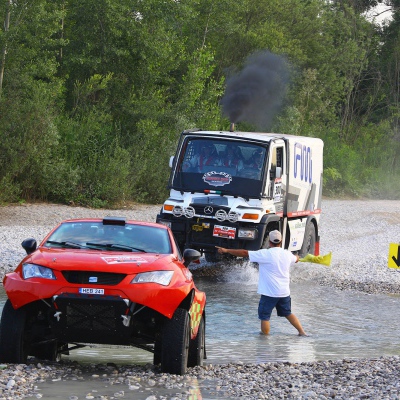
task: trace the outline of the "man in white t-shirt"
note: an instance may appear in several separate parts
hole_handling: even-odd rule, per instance
[[[258,292],[261,296],[258,310],[259,318],[261,321],[261,330],[263,334],[268,335],[270,331],[270,319],[273,308],[276,308],[278,316],[284,317],[297,329],[300,336],[307,336],[301,324],[297,317],[291,311],[290,282],[290,266],[298,262],[299,256],[281,248],[282,240],[281,233],[277,230],[269,232],[269,241],[270,247],[267,249],[261,249],[257,251],[250,251],[243,249],[228,249],[216,246],[220,254],[227,253],[239,257],[249,257],[250,262],[255,262],[259,264],[259,273]]]

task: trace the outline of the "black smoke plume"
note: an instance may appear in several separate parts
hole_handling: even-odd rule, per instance
[[[289,78],[289,66],[284,57],[266,51],[253,54],[247,58],[244,68],[239,73],[228,78],[224,96],[221,101],[224,115],[228,117],[232,123],[243,121],[256,125],[259,129],[270,128],[273,118],[279,110],[281,106],[286,92],[286,88]]]

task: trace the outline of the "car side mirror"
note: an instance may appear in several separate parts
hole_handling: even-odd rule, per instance
[[[201,255],[201,253],[196,250],[192,249],[185,249],[183,255],[184,262],[182,263],[186,266],[184,267],[188,267],[190,263],[196,261],[200,259]]]
[[[169,160],[169,167],[172,168],[174,160],[174,156],[171,156]]]
[[[28,255],[35,251],[37,247],[37,241],[33,238],[29,238],[24,240],[23,241],[21,244],[22,246],[25,250]]]

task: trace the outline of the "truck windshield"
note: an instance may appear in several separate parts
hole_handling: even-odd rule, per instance
[[[183,143],[172,177],[171,186],[177,190],[202,192],[207,190],[214,191],[220,191],[225,194],[247,197],[259,198],[263,192],[263,183],[267,149],[257,143],[223,139],[187,137]]]

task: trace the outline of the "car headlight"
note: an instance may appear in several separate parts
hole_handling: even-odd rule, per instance
[[[241,228],[238,231],[238,237],[244,239],[255,239],[257,236],[257,230],[253,229],[249,229]]]
[[[49,268],[34,264],[26,263],[28,264],[23,264],[22,269],[22,271],[24,279],[35,278],[39,278],[50,279],[55,280],[56,278],[52,270]]]
[[[166,286],[171,282],[172,277],[174,273],[174,271],[152,271],[148,272],[145,272],[137,274],[133,280],[132,279],[131,283],[155,283]]]

